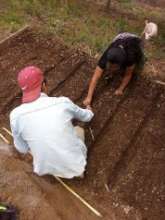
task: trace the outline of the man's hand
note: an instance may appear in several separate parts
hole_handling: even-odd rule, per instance
[[[91,100],[92,102],[91,98],[88,97],[87,96],[83,102],[83,104],[87,107],[91,105]]]
[[[89,105],[87,105],[86,108],[91,111],[92,111],[92,107]]]
[[[114,94],[118,96],[123,95],[123,90],[119,88],[115,91],[115,93]]]
[[[134,68],[135,68],[135,65],[131,65],[133,66],[127,67],[126,72],[120,86],[119,87],[115,92],[115,95],[119,95],[117,96],[122,95],[123,95],[123,92],[126,87],[130,81],[132,77]]]
[[[98,81],[101,77],[103,73],[103,69],[102,69],[98,66],[97,66],[90,82],[88,93],[88,94],[84,101],[83,102],[84,105],[86,106],[91,105],[91,103],[94,92],[95,89]]]

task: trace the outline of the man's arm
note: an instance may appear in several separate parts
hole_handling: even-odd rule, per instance
[[[88,107],[85,109],[82,108],[75,104],[68,98],[64,97],[64,100],[67,105],[67,108],[70,113],[71,113],[72,117],[72,119],[76,119],[83,122],[88,122],[93,118],[94,114],[91,109],[90,106],[86,106]]]
[[[84,105],[86,106],[90,105],[93,97],[94,91],[96,87],[98,81],[101,77],[103,73],[104,70],[102,69],[98,66],[96,68],[93,76],[90,83],[88,92],[87,96],[83,102]]]
[[[73,114],[74,118],[78,120],[83,122],[87,122],[91,121],[92,117],[93,119],[94,114],[91,110],[90,107],[88,107],[85,109],[81,108],[78,106],[74,104],[73,109]]]
[[[25,154],[27,153],[29,149],[28,145],[23,139],[21,135],[18,131],[16,124],[16,121],[11,119],[11,116],[10,118],[10,124],[13,137],[14,141],[14,145],[16,149],[19,153]]]
[[[127,67],[126,72],[121,83],[119,87],[115,92],[115,95],[122,95],[124,90],[129,83],[133,75],[133,70],[134,72],[135,65],[131,65],[133,66]]]

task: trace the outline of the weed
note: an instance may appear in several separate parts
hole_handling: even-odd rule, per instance
[[[26,23],[36,21],[40,23],[44,32],[52,33],[61,37],[62,37],[67,44],[82,45],[86,45],[89,47],[93,54],[98,53],[102,53],[112,40],[114,36],[120,32],[124,32],[125,31],[140,34],[144,27],[144,22],[147,13],[147,18],[154,18],[154,21],[159,25],[159,36],[153,41],[154,47],[151,47],[148,52],[150,56],[154,55],[158,56],[158,53],[162,58],[162,51],[154,48],[162,47],[164,42],[165,34],[163,10],[159,10],[149,11],[145,8],[143,8],[131,0],[119,0],[116,6],[117,14],[112,16],[102,11],[98,12],[97,8],[89,6],[85,1],[73,0],[68,1],[68,4],[65,4],[60,0],[9,0],[6,3],[6,9],[0,16],[0,23],[1,27],[8,27],[12,31],[16,30]]]

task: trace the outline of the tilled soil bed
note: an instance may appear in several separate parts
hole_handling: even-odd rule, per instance
[[[63,180],[98,210],[103,215],[103,219],[108,220],[165,220],[164,204],[165,200],[165,179],[164,175],[165,157],[165,131],[164,127],[165,117],[165,92],[164,88],[140,77],[133,81],[122,97],[118,97],[114,96],[114,91],[120,80],[117,76],[113,81],[108,84],[102,79],[96,91],[93,103],[93,109],[95,113],[95,117],[91,123],[86,126],[86,142],[89,148],[88,163],[84,180]],[[20,69],[31,64],[36,65],[43,69],[48,82],[49,91],[49,95],[54,96],[67,96],[77,103],[81,105],[87,91],[89,81],[92,75],[96,61],[84,53],[74,49],[70,49],[60,40],[53,37],[49,37],[30,29],[26,29],[17,35],[7,40],[0,44],[0,127],[4,126],[9,128],[9,113],[16,106],[20,104],[21,93],[18,88],[16,81],[17,74]],[[27,162],[14,157],[6,145],[0,144],[0,201],[13,204],[19,211],[18,215],[19,219],[24,220],[40,219],[47,220],[57,219],[68,220],[78,220],[76,219],[88,220],[99,219],[94,214],[85,207],[51,177],[38,177],[33,174],[31,165]],[[94,141],[90,133],[91,128],[94,135]]]

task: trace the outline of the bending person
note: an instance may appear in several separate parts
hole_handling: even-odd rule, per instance
[[[34,172],[39,175],[49,174],[64,178],[71,178],[81,176],[83,176],[87,161],[87,149],[83,140],[84,133],[81,128],[75,128],[72,124],[72,119],[76,119],[85,122],[92,120],[93,114],[90,109],[83,109],[74,104],[69,98],[63,97],[48,97],[46,94],[46,84],[44,80],[43,74],[39,68],[32,66],[23,69],[18,76],[18,83],[23,93],[22,104],[13,110],[10,115],[10,121],[15,147],[20,153],[25,154],[30,151],[33,157],[33,162]]]
[[[124,75],[121,83],[119,87],[115,90],[115,95],[122,95],[125,88],[126,88],[130,81],[134,73],[134,71],[137,65],[143,60],[142,41],[139,37],[133,34],[129,33],[122,33],[118,35],[114,38],[114,39],[110,45],[103,54],[100,59],[96,68],[93,76],[90,83],[88,92],[87,96],[83,102],[85,106],[91,105],[91,102],[93,97],[94,91],[99,80],[102,76],[105,69],[109,72],[116,73],[123,73]]]

